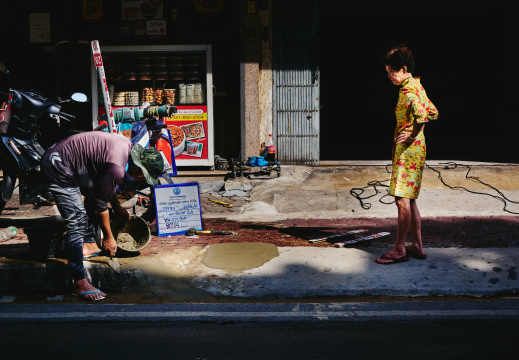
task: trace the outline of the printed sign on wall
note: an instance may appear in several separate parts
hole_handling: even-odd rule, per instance
[[[51,34],[50,17],[50,13],[29,13],[30,38],[30,43],[40,43],[51,42]]]

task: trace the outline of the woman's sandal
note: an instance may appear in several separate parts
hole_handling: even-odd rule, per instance
[[[417,252],[412,248],[408,247],[406,247],[406,253],[407,255],[416,259],[423,260],[427,258],[428,257],[424,254],[421,254]]]
[[[379,264],[387,265],[389,264],[393,264],[397,263],[406,262],[409,260],[409,256],[408,255],[398,258],[393,257],[387,254],[386,254],[381,257],[376,259],[375,261]]]

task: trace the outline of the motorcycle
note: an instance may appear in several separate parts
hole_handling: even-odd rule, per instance
[[[61,111],[62,103],[73,102],[84,102],[88,101],[87,95],[80,93],[73,93],[70,99],[53,101],[34,90],[23,91],[9,87],[8,92],[0,91],[0,95],[6,97],[0,109],[0,169],[3,175],[0,184],[0,214],[4,208],[7,202],[11,199],[18,179],[20,204],[33,204],[47,201],[44,195],[46,191],[40,166],[41,158],[45,150],[40,144],[37,137],[39,120],[47,116],[60,125],[61,121],[70,122],[76,117]],[[9,72],[6,66],[0,63],[0,73],[8,77]]]

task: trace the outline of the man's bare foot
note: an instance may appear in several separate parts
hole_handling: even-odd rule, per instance
[[[94,301],[101,300],[106,298],[106,294],[101,291],[93,286],[85,279],[75,280],[73,285],[74,289],[74,295],[81,297],[82,299]]]
[[[101,252],[101,249],[98,247],[96,243],[83,243],[83,255],[84,257],[88,257],[94,254]]]

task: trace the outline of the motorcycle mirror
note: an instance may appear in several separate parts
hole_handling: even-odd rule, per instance
[[[88,97],[85,94],[81,93],[75,93],[71,95],[71,99],[76,102],[82,102],[80,103],[86,102],[88,101]]]

